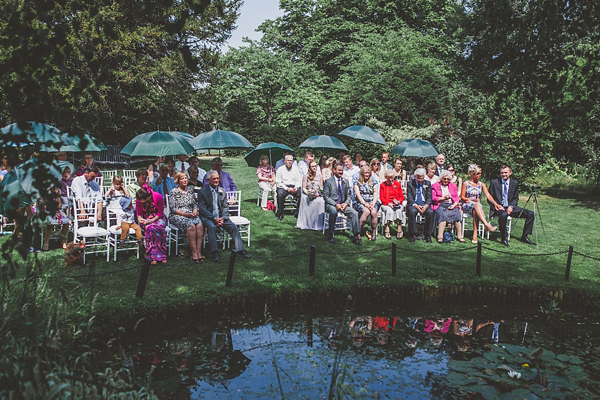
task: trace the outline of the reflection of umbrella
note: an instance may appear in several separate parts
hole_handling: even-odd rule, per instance
[[[9,145],[25,146],[30,144],[30,142],[37,143],[42,143],[49,147],[56,147],[61,145],[72,144],[72,141],[62,136],[60,130],[52,126],[41,123],[29,121],[29,122],[20,124],[14,123],[2,128],[1,133],[3,142]]]
[[[243,136],[235,132],[220,130],[213,130],[211,131],[205,132],[197,136],[192,142],[193,147],[198,150],[205,149],[253,149],[255,146],[251,143]]]
[[[7,174],[0,184],[0,211],[5,214],[35,203],[40,196],[40,192],[38,188],[49,188],[57,184],[61,178],[61,174],[56,163],[49,165],[33,158],[17,166]]]
[[[278,160],[283,157],[283,152],[288,151],[294,153],[292,149],[286,145],[273,142],[268,142],[259,144],[255,149],[250,152],[244,157],[249,167],[258,167],[260,163],[260,156],[263,154],[268,154],[270,164],[274,166],[274,160]]]
[[[393,148],[391,152],[402,156],[409,157],[411,156],[423,158],[424,157],[435,156],[439,155],[437,149],[429,142],[425,140],[417,139],[409,139],[403,141]]]
[[[366,126],[356,125],[347,128],[337,134],[344,136],[347,136],[356,139],[383,145],[387,145],[380,133],[373,129]]]
[[[133,139],[122,149],[121,153],[133,156],[145,156],[162,157],[171,155],[188,154],[194,152],[194,148],[190,144],[186,138],[179,132],[175,133],[173,132],[155,131],[145,133],[138,135]]]
[[[313,136],[307,139],[298,146],[300,148],[321,149],[324,153],[325,150],[339,150],[348,151],[345,145],[338,139],[334,137],[326,135],[320,135],[316,136]]]
[[[85,133],[82,138],[78,135],[70,135],[65,133],[60,136],[64,143],[70,140],[73,144],[63,144],[58,150],[56,147],[43,145],[40,147],[40,151],[49,152],[99,152],[107,149],[105,145],[99,140]]]

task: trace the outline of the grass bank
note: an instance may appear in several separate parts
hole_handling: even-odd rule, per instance
[[[227,256],[220,265],[209,262],[197,266],[188,259],[172,256],[167,265],[152,266],[143,299],[136,298],[135,294],[142,261],[119,253],[118,263],[91,258],[86,267],[67,270],[62,266],[63,251],[55,250],[45,253],[30,254],[27,261],[19,261],[15,276],[4,285],[14,285],[24,275],[24,266],[36,257],[43,262],[38,279],[44,290],[60,287],[70,300],[69,320],[76,326],[96,315],[96,327],[111,328],[145,317],[149,321],[163,321],[190,310],[207,309],[219,304],[230,306],[246,299],[284,299],[288,301],[325,301],[329,298],[318,293],[352,293],[359,288],[363,290],[395,292],[412,287],[433,288],[461,286],[522,288],[547,291],[551,290],[576,291],[595,297],[600,293],[598,288],[600,261],[577,254],[573,255],[570,281],[565,281],[566,252],[571,245],[579,253],[600,258],[600,253],[595,242],[600,201],[595,197],[558,191],[539,196],[541,219],[538,248],[517,241],[523,229],[523,221],[513,222],[513,236],[508,249],[500,245],[498,233],[483,244],[481,277],[475,277],[476,245],[469,244],[408,243],[405,238],[397,242],[397,276],[391,276],[391,242],[381,237],[375,242],[363,241],[362,247],[352,244],[348,235],[338,235],[335,245],[328,244],[321,232],[295,229],[295,219],[288,215],[279,223],[272,212],[265,212],[256,206],[257,187],[254,168],[248,168],[242,158],[224,159],[224,169],[231,173],[242,192],[242,214],[252,221],[252,235],[249,260],[237,259],[231,288],[225,287],[227,271]],[[308,276],[310,245],[316,246],[316,266],[314,279]],[[203,157],[200,165],[208,170],[210,161]],[[527,198],[521,195],[520,204],[524,204]]]

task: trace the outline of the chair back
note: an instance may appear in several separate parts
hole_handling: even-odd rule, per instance
[[[79,228],[86,227],[96,227],[98,223],[97,219],[98,215],[97,198],[91,197],[86,198],[76,198],[73,202],[74,219],[73,224],[74,241],[77,241],[77,232]]]
[[[102,189],[104,185],[104,177],[102,176],[96,176],[94,179],[95,182],[98,183],[99,187]]]
[[[106,208],[107,224],[107,228],[112,226],[119,225],[118,222],[119,218],[118,217],[117,211],[114,209]]]
[[[133,178],[134,180],[137,179],[136,174],[136,170],[123,170],[123,174],[124,178]]]
[[[109,188],[112,183],[112,179],[113,181],[114,176],[118,175],[118,170],[110,170],[106,171],[102,171],[102,176],[104,179],[104,184]]]
[[[232,216],[241,216],[241,191],[228,191],[226,192],[229,208],[229,215]]]

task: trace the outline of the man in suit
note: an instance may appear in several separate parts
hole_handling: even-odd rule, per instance
[[[250,258],[244,249],[244,245],[237,227],[229,218],[229,213],[227,197],[225,190],[219,186],[219,174],[217,170],[212,170],[207,174],[209,177],[209,184],[204,186],[200,191],[198,195],[198,206],[199,212],[202,222],[208,233],[209,246],[212,253],[214,262],[219,263],[220,259],[217,249],[216,234],[216,228],[221,227],[232,236],[235,245],[235,249],[239,255],[245,258]]]
[[[445,170],[444,163],[445,165],[445,155],[440,153],[436,157],[435,163],[436,165],[435,175],[439,177],[442,171]]]
[[[325,211],[329,216],[329,236],[328,241],[334,244],[334,237],[335,223],[338,213],[343,213],[350,221],[354,235],[353,243],[361,245],[360,236],[360,230],[358,218],[358,213],[354,210],[350,204],[352,198],[350,192],[351,188],[349,182],[343,178],[344,170],[344,165],[339,162],[334,167],[333,172],[333,176],[325,181],[324,185],[323,196],[325,203]]]
[[[425,239],[427,243],[431,243],[431,236],[433,228],[434,218],[434,214],[430,207],[432,198],[432,186],[431,182],[425,180],[425,176],[426,172],[424,168],[418,168],[414,173],[414,178],[407,184],[407,214],[409,235],[408,239],[411,243],[415,241],[415,237],[417,233],[416,228],[416,218],[418,213],[425,218],[425,225],[424,229]]]
[[[492,180],[489,187],[489,194],[494,198],[494,203],[490,202],[490,216],[498,216],[499,220],[499,227],[501,234],[501,243],[508,248],[508,239],[506,227],[508,215],[512,218],[525,218],[525,224],[521,240],[525,243],[535,245],[528,237],[532,232],[535,218],[535,212],[518,207],[518,182],[510,178],[512,174],[511,166],[505,165],[500,170],[500,178]]]

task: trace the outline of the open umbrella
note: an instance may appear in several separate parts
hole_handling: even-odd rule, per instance
[[[300,148],[319,149],[323,152],[329,150],[348,151],[345,145],[338,139],[334,137],[326,135],[316,135],[318,136],[313,136],[307,139],[298,146]]]
[[[9,146],[24,146],[37,143],[41,143],[49,148],[52,147],[57,148],[63,145],[69,145],[74,143],[67,137],[62,136],[59,129],[49,125],[37,122],[29,121],[29,122],[20,124],[14,123],[4,127],[0,132],[2,143]]]
[[[438,152],[436,148],[429,142],[425,140],[417,139],[409,139],[403,141],[393,148],[391,152],[398,155],[408,157],[418,157],[422,158],[426,157],[437,156]]]
[[[274,165],[275,160],[278,160],[283,157],[284,152],[287,151],[294,153],[290,147],[286,145],[273,142],[268,142],[259,144],[256,148],[247,154],[244,158],[250,167],[258,167],[260,164],[260,156],[263,154],[268,154],[270,164]]]
[[[356,126],[351,126],[338,133],[339,135],[346,136],[356,139],[378,144],[387,145],[380,133],[373,129],[366,126],[358,125],[354,125]]]
[[[50,165],[40,161],[36,158],[32,158],[11,170],[0,183],[0,211],[4,214],[10,214],[11,211],[15,211],[30,204],[34,204],[41,195],[39,188],[49,188],[59,183],[61,176],[61,172],[55,161]]]
[[[162,157],[172,155],[189,154],[195,151],[192,146],[181,132],[175,132],[155,131],[145,133],[138,135],[127,144],[120,152],[132,156],[145,156]]]
[[[244,137],[236,132],[220,130],[214,130],[205,132],[197,136],[192,142],[192,146],[197,150],[208,149],[253,149],[255,146]]]
[[[99,140],[86,133],[81,137],[78,135],[69,136],[68,132],[61,135],[61,140],[65,143],[72,142],[72,144],[64,144],[59,147],[43,145],[40,147],[40,151],[47,152],[99,152],[107,149],[105,145]]]

